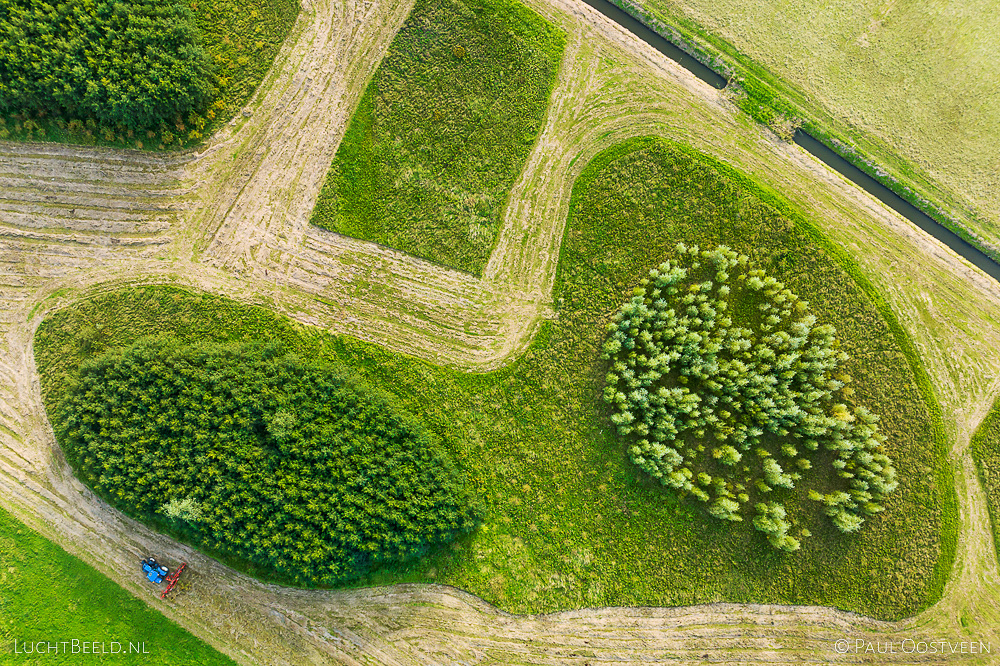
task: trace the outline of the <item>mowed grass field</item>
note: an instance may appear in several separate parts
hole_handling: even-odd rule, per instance
[[[64,119],[26,118],[19,115],[0,117],[0,139],[51,141],[127,148],[164,150],[192,145],[201,141],[227,122],[247,103],[268,72],[282,44],[291,31],[300,10],[299,0],[248,0],[242,3],[231,0],[196,0],[184,4],[191,10],[195,25],[202,35],[201,46],[207,54],[214,72],[218,94],[206,113],[192,124],[191,119],[181,118],[175,123],[159,131],[137,133],[114,127],[100,127],[95,124],[69,125]]]
[[[168,664],[180,666],[232,666],[234,662],[131,595],[99,572],[30,529],[0,508],[0,664]],[[103,650],[110,652],[116,649],[111,642],[119,642],[124,654],[108,655],[83,654],[81,644],[74,655],[72,642],[58,653],[49,652],[48,644],[72,640],[104,643]],[[44,654],[15,654],[14,640],[18,642],[17,650],[24,652],[23,642],[45,641]],[[131,643],[148,654],[129,653]],[[142,574],[137,560],[134,573],[138,581]]]
[[[993,76],[995,55],[1000,45],[1000,15],[990,0],[838,0],[835,4],[818,0],[787,0],[783,2],[732,0],[631,0],[634,4],[670,26],[691,19],[691,28],[724,52],[745,56],[778,77],[772,88],[800,108],[818,107],[833,117],[826,130],[852,141],[891,172],[916,184],[925,194],[948,205],[948,191],[956,196],[954,205],[971,209],[963,221],[992,245],[1000,247],[1000,168],[1000,82]],[[934,192],[942,184],[947,192]]]
[[[973,436],[970,446],[970,451],[975,462],[986,497],[994,538],[994,544],[1000,562],[1000,400],[998,400]]]
[[[575,186],[555,287],[558,319],[544,324],[524,356],[494,373],[474,374],[440,367],[363,342],[293,323],[267,310],[171,287],[134,288],[95,297],[51,314],[38,329],[34,346],[46,404],[52,408],[69,376],[85,357],[154,332],[189,340],[279,340],[303,356],[337,360],[397,397],[439,434],[485,504],[484,523],[475,534],[415,565],[373,573],[364,583],[441,582],[464,588],[511,612],[539,612],[586,606],[680,605],[721,600],[831,605],[889,619],[913,614],[940,596],[954,556],[956,509],[938,409],[912,347],[888,309],[837,250],[778,199],[726,167],[687,148],[657,139],[638,139],[605,151],[588,167]],[[608,362],[599,360],[607,322],[648,268],[661,262],[678,241],[706,244],[725,243],[745,253],[811,303],[821,322],[834,323],[846,350],[857,401],[880,415],[900,477],[900,488],[888,498],[886,511],[869,519],[859,534],[840,535],[819,512],[790,507],[790,516],[814,534],[794,555],[778,552],[758,533],[709,518],[695,501],[684,501],[638,472],[615,434],[601,395]]]
[[[480,275],[495,244],[507,198],[540,132],[564,46],[564,35],[535,13],[513,0],[418,0],[364,92],[336,154],[310,221],[315,225],[353,237],[370,240],[464,271]]]

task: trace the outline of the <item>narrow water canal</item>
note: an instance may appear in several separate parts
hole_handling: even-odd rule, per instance
[[[1000,265],[988,256],[853,165],[808,133],[798,130],[794,138],[795,143],[903,216],[995,279],[1000,281]],[[726,79],[626,12],[607,0],[582,0],[587,4],[628,30],[663,54],[682,65],[700,79],[718,89],[724,88],[727,83]]]

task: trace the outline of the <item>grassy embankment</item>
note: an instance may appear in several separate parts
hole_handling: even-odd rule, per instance
[[[970,451],[976,464],[980,479],[985,493],[994,536],[994,543],[1000,561],[1000,400],[999,398],[973,436],[970,447]]]
[[[30,529],[6,512],[0,509],[0,652],[0,662],[7,664],[170,664],[180,666],[230,665],[234,662],[131,595],[99,572]],[[105,655],[83,654],[81,644],[76,655],[71,644],[57,648],[70,653],[51,653],[47,644],[43,646],[44,654],[15,655],[14,640],[18,641],[20,652],[24,641],[54,643],[73,640],[104,643],[103,650],[110,652],[116,649],[111,643],[117,641],[125,654]],[[129,653],[130,643],[144,650],[149,654]],[[137,561],[134,572],[137,579],[142,575]]]
[[[709,0],[610,0],[735,83],[730,97],[752,117],[784,134],[797,119],[804,129],[907,201],[1000,262],[1000,210],[989,195],[1000,183],[992,166],[1000,159],[1000,143],[989,139],[1000,118],[1000,107],[988,101],[998,93],[989,67],[997,30],[987,19],[994,14],[984,8],[980,20],[956,23],[948,11],[930,12],[918,4],[872,13],[871,3],[854,0],[833,11],[810,0],[781,5]]]
[[[940,596],[955,553],[956,510],[939,411],[913,347],[885,304],[850,261],[782,201],[726,167],[691,150],[659,140],[639,139],[607,150],[595,159],[576,184],[559,264],[555,298],[560,318],[544,325],[525,354],[509,366],[488,374],[465,373],[440,367],[369,344],[295,324],[263,309],[167,287],[127,290],[93,298],[53,314],[40,326],[34,346],[47,406],[57,402],[66,379],[86,356],[154,332],[188,340],[280,340],[303,356],[336,359],[394,395],[435,430],[471,480],[485,505],[483,526],[473,536],[413,566],[378,572],[365,582],[432,581],[457,585],[511,611],[536,612],[583,606],[677,605],[720,600],[832,605],[890,619],[915,613]],[[759,533],[711,520],[693,500],[682,501],[637,471],[612,429],[601,395],[607,364],[599,360],[607,322],[646,271],[669,255],[678,240],[708,244],[725,242],[745,254],[810,302],[820,321],[834,323],[851,360],[847,365],[858,402],[880,414],[900,476],[900,488],[888,498],[886,511],[869,519],[858,535],[840,535],[819,512],[789,507],[790,513],[814,534],[797,554],[779,554]],[[84,345],[77,334],[88,326],[94,333]]]
[[[512,0],[418,0],[363,94],[334,159],[310,222],[348,236],[371,240],[450,267],[477,274],[483,270],[495,244],[508,194],[541,130],[565,41],[561,33],[538,15]]]
[[[184,4],[191,10],[195,25],[201,34],[201,44],[211,64],[218,93],[203,117],[204,125],[200,127],[191,126],[189,119],[182,119],[163,131],[135,133],[122,127],[102,127],[92,123],[70,124],[64,119],[29,117],[20,113],[0,118],[0,138],[23,141],[45,141],[126,148],[163,150],[197,144],[231,119],[249,100],[266,75],[297,18],[300,8],[299,0],[248,0],[242,3],[231,0],[211,0]]]

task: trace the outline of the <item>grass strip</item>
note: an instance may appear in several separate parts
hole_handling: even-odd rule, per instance
[[[112,662],[116,664],[170,664],[178,666],[233,665],[233,661],[134,597],[98,571],[32,530],[0,508],[0,610],[0,640],[3,644],[3,664],[87,664]],[[89,646],[90,654],[83,654],[83,642],[103,644],[96,648]],[[143,576],[137,559],[133,573],[138,581]],[[15,639],[18,652],[24,653],[26,641],[34,654],[15,654]],[[94,649],[111,653],[120,649],[120,654],[94,655]],[[35,651],[37,641],[43,641],[41,656]],[[67,645],[58,645],[51,652],[50,645],[67,640]],[[149,595],[155,594],[150,585]]]
[[[480,275],[496,243],[507,198],[541,130],[565,41],[563,34],[531,10],[512,0],[418,0],[366,89],[335,156],[310,222],[341,234],[380,243],[444,265]]]

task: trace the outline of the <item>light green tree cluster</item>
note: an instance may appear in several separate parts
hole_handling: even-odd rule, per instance
[[[194,497],[187,497],[185,498],[175,498],[170,500],[161,507],[160,512],[169,518],[184,521],[191,524],[199,522],[202,518],[202,513],[201,506]]]
[[[725,246],[703,250],[678,244],[679,261],[668,261],[651,270],[610,324],[604,357],[611,361],[604,397],[613,407],[612,421],[628,440],[631,458],[639,467],[664,484],[706,502],[709,514],[724,520],[741,521],[741,505],[750,501],[750,492],[759,495],[793,489],[804,473],[815,472],[810,456],[821,448],[832,453],[833,472],[845,488],[828,494],[809,492],[843,533],[858,530],[866,516],[882,510],[881,500],[896,488],[895,470],[884,452],[885,436],[877,429],[877,417],[862,407],[850,407],[840,400],[849,377],[839,369],[848,356],[838,349],[833,325],[819,324],[807,305],[779,281],[750,265],[749,259]],[[784,507],[771,500],[753,522],[778,549],[797,550],[798,541],[786,533]],[[759,459],[759,476],[748,487],[730,480],[740,467],[753,475],[749,459]]]
[[[756,529],[766,534],[769,542],[773,547],[789,552],[800,549],[800,541],[788,534],[790,525],[786,519],[787,515],[784,506],[775,502],[762,503],[756,504],[757,515],[753,522]]]

